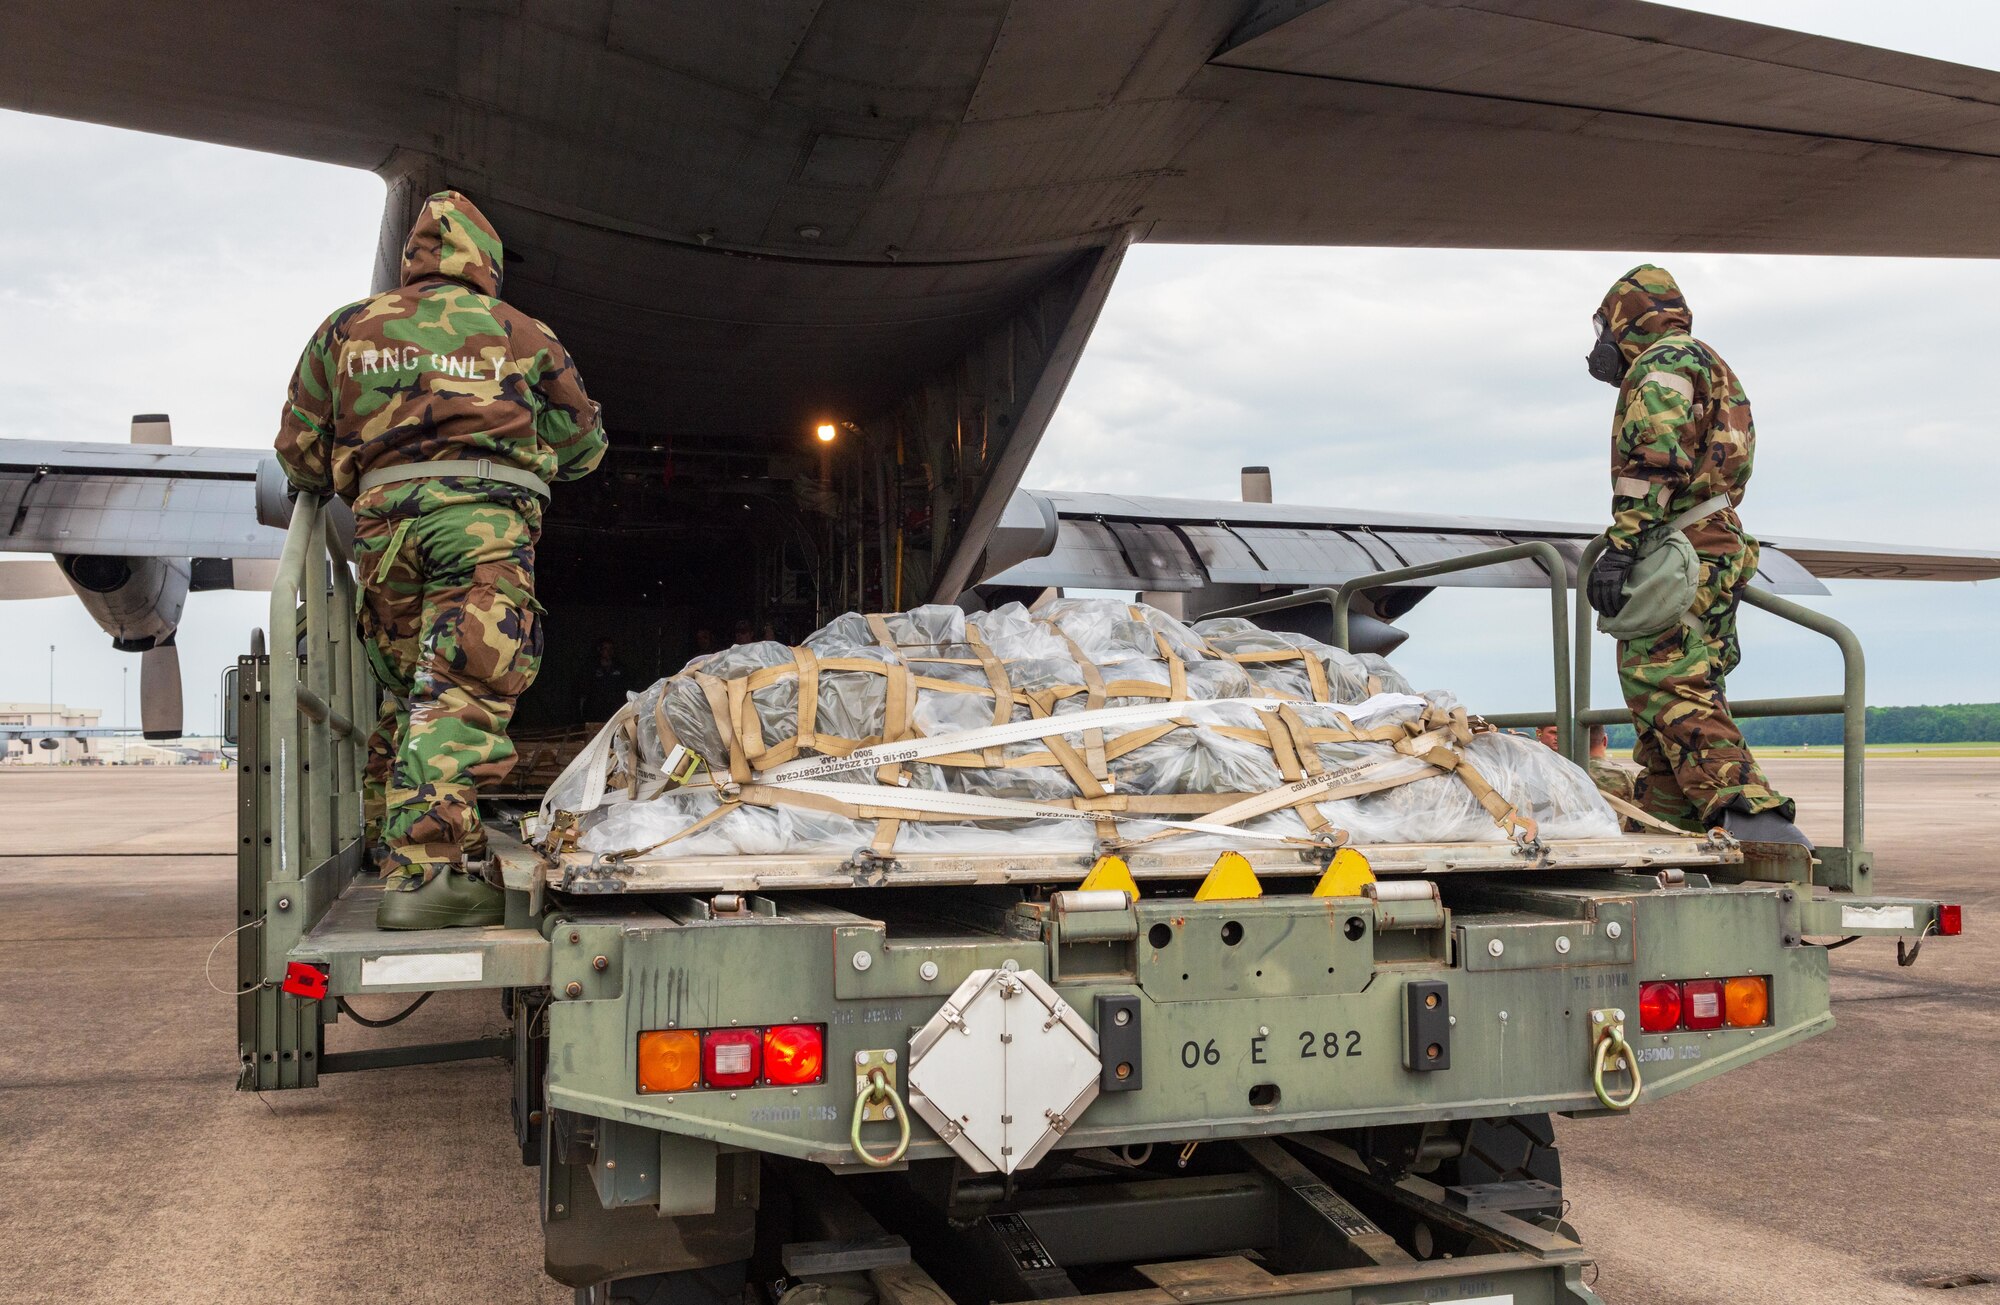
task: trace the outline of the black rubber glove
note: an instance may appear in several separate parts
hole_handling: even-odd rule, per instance
[[[1592,608],[1602,615],[1615,616],[1626,603],[1624,589],[1628,576],[1636,561],[1636,553],[1607,547],[1598,557],[1589,576],[1586,590],[1587,598]]]

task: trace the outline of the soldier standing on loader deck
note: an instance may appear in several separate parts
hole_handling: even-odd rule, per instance
[[[1648,598],[1674,593],[1648,633],[1620,634],[1619,666],[1622,689],[1638,730],[1634,758],[1645,768],[1636,785],[1639,804],[1659,818],[1692,830],[1719,825],[1742,839],[1804,843],[1791,800],[1775,793],[1751,755],[1727,706],[1723,681],[1740,659],[1736,620],[1741,591],[1757,572],[1758,543],[1746,533],[1736,511],[1751,476],[1756,442],[1749,401],[1735,374],[1714,350],[1691,336],[1691,314],[1675,280],[1662,268],[1643,264],[1613,284],[1595,316],[1597,340],[1587,360],[1591,376],[1619,388],[1612,451],[1613,525],[1588,581],[1587,596],[1609,630],[1637,591],[1630,585],[1636,565],[1663,549],[1681,549],[1699,569],[1691,594],[1647,583]]]
[[[371,848],[386,877],[377,926],[406,929],[499,923],[504,894],[466,867],[485,854],[476,791],[505,777],[515,761],[507,730],[517,699],[535,681],[543,645],[542,615],[534,593],[534,550],[550,480],[577,480],[595,468],[607,448],[598,413],[564,348],[548,328],[500,300],[502,244],[490,223],[464,195],[448,190],[429,197],[405,244],[400,287],[336,310],[308,342],[293,380],[275,448],[293,486],[302,493],[338,495],[355,506],[361,638],[384,695],[369,744],[365,800]]]

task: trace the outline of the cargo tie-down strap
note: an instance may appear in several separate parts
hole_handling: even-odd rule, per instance
[[[1380,693],[1335,712],[1333,725],[1310,726],[1290,704],[1267,697],[1163,701],[1062,713],[932,736],[915,735],[901,712],[901,738],[800,757],[798,738],[785,740],[787,759],[753,771],[745,741],[757,718],[746,706],[748,683],[780,666],[726,682],[698,675],[731,755],[727,770],[714,770],[682,788],[713,790],[718,806],[677,833],[650,846],[609,854],[614,860],[644,856],[697,833],[742,806],[792,807],[878,822],[873,851],[888,855],[902,821],[1088,820],[1113,835],[1104,841],[1130,847],[1190,833],[1320,848],[1348,841],[1318,810],[1318,803],[1364,795],[1447,774],[1457,778],[1509,839],[1532,845],[1538,829],[1466,759],[1461,746],[1493,728],[1459,707],[1446,711],[1413,694]],[[1094,771],[1065,736],[1101,736],[1108,727],[1126,731],[1097,746],[1112,761],[1179,729],[1197,727],[1270,749],[1285,783],[1261,793],[1119,794]],[[638,762],[637,698],[619,711],[550,790],[552,798],[573,775],[581,783],[573,806],[554,811],[547,799],[537,827],[548,851],[577,829],[579,818],[602,803],[612,776],[612,740],[624,737],[632,760],[622,784],[629,800],[648,800],[675,786],[686,756],[660,713],[655,720],[668,761],[657,771]],[[1078,785],[1080,795],[1071,799],[1027,800],[909,787],[903,767],[914,763],[985,768],[1062,767]],[[1392,746],[1395,756],[1337,769],[1327,768],[1316,745],[1370,742]],[[1242,828],[1242,822],[1286,808],[1300,812],[1310,837]],[[1240,707],[1252,709],[1264,723],[1260,729],[1203,722],[1197,718]],[[801,683],[799,734],[811,741],[814,694]],[[1045,749],[1000,760],[1001,748],[1039,741]],[[1134,838],[1117,837],[1120,822],[1142,822],[1155,828]],[[1416,715],[1370,727],[1353,723],[1413,709]],[[873,772],[875,783],[832,780],[856,772]],[[778,751],[759,742],[754,752],[765,758]],[[995,676],[995,697],[1006,695],[1001,676]]]

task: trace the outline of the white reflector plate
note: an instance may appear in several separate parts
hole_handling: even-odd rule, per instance
[[[1842,927],[1915,929],[1914,907],[1910,906],[1865,906],[1843,905],[1841,912]]]
[[[483,952],[472,951],[455,953],[416,953],[363,958],[361,979],[362,987],[428,983],[477,982],[483,978]]]

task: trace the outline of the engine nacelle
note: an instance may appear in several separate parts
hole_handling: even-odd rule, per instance
[[[140,652],[171,643],[181,619],[190,583],[190,561],[183,559],[77,554],[57,556],[58,565],[94,621],[109,635],[118,651]]]

